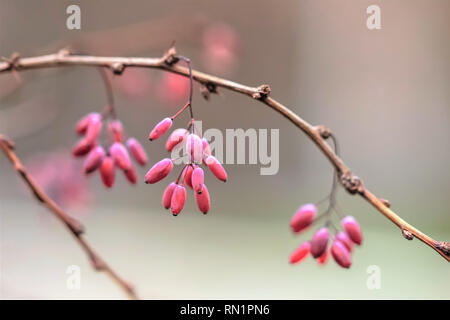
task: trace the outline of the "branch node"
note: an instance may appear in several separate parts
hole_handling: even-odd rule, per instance
[[[329,138],[332,134],[331,130],[323,125],[319,125],[315,127],[320,136],[325,140]]]
[[[125,68],[125,65],[121,63],[115,63],[110,66],[110,67],[112,71],[115,75],[120,75],[124,72]]]
[[[402,234],[404,238],[408,240],[412,240],[414,239],[414,235],[409,231],[405,229],[402,229]]]
[[[252,97],[255,99],[259,100],[263,100],[269,96],[271,92],[271,89],[269,85],[265,84],[263,84],[257,88],[255,93],[252,94]]]
[[[441,250],[446,256],[450,256],[450,242],[440,242],[436,244],[436,248]]]
[[[385,207],[390,208],[391,206],[391,204],[389,200],[381,198],[378,199],[384,204],[382,205],[387,206]]]
[[[14,142],[8,138],[2,135],[0,135],[0,139],[2,143],[6,145],[9,150],[14,150],[15,146]]]
[[[340,181],[343,186],[349,193],[353,194],[360,193],[358,194],[363,194],[365,189],[361,179],[349,171],[340,175]]]

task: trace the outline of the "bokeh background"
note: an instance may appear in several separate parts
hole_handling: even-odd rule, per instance
[[[418,240],[405,241],[397,227],[358,197],[339,192],[340,207],[360,221],[366,242],[354,252],[351,270],[342,270],[332,261],[322,268],[312,258],[296,266],[288,265],[289,253],[312,233],[294,236],[287,225],[294,211],[303,203],[317,201],[329,192],[333,168],[306,136],[275,112],[246,97],[226,91],[206,102],[195,88],[194,107],[205,128],[280,128],[280,170],[276,176],[260,176],[259,165],[226,165],[230,180],[224,185],[209,175],[207,181],[212,199],[212,211],[206,217],[198,212],[190,196],[182,214],[175,219],[162,208],[159,201],[166,184],[145,185],[142,178],[149,166],[164,156],[164,141],[146,142],[148,132],[158,120],[172,113],[185,101],[186,82],[157,70],[127,70],[122,79],[113,79],[118,112],[128,135],[137,137],[145,146],[151,162],[139,170],[139,185],[132,187],[120,174],[113,190],[104,189],[97,174],[85,180],[69,153],[75,142],[74,124],[82,115],[105,106],[105,92],[97,72],[91,68],[76,67],[20,72],[20,82],[10,74],[0,74],[0,131],[16,141],[18,154],[55,199],[87,226],[87,238],[117,271],[136,286],[141,297],[149,299],[223,299],[259,298],[282,299],[450,299],[450,271],[448,263]],[[450,88],[450,2],[446,0],[348,1],[170,1],[49,1],[0,0],[0,56],[7,56],[16,51],[26,56],[48,53],[69,45],[77,52],[106,55],[160,56],[176,40],[178,52],[191,58],[195,68],[254,86],[269,82],[274,96],[312,124],[326,124],[338,136],[344,160],[378,196],[389,199],[398,215],[436,239],[450,240],[449,194],[450,180]],[[92,270],[85,256],[61,224],[32,198],[3,155],[0,159],[0,298],[53,299],[106,298],[123,299],[123,294],[107,277]],[[66,7],[71,4],[81,5],[81,30],[66,30]],[[81,290],[66,289],[66,269],[70,264],[81,267]],[[366,8],[372,4],[380,5],[382,30],[368,30]],[[366,285],[369,265],[379,265],[381,272],[381,289],[369,290]]]

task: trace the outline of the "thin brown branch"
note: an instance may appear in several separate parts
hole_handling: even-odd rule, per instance
[[[330,137],[330,130],[322,126],[313,126],[300,117],[287,107],[270,97],[270,88],[267,84],[256,87],[251,87],[194,70],[192,70],[193,79],[200,83],[211,93],[216,93],[216,89],[219,87],[243,94],[257,100],[278,112],[300,129],[310,138],[333,165],[344,188],[352,194],[359,194],[382,214],[401,229],[403,236],[408,239],[417,238],[432,248],[450,263],[449,242],[438,242],[406,222],[392,211],[384,200],[380,199],[367,189],[360,178],[353,174],[350,169],[336,154],[331,146],[325,140]],[[5,61],[0,63],[0,72],[16,71],[40,68],[67,66],[101,66],[109,68],[116,74],[121,74],[128,66],[161,69],[188,77],[189,73],[188,68],[178,65],[175,48],[171,47],[161,58],[120,57],[109,57],[74,55],[65,50],[55,54],[25,58],[16,58],[13,62]]]
[[[139,299],[132,285],[119,276],[103,259],[92,247],[83,235],[84,231],[84,228],[82,224],[70,216],[64,211],[41,189],[27,171],[14,151],[14,143],[2,135],[0,135],[0,147],[6,156],[14,167],[14,169],[24,181],[32,192],[36,199],[49,209],[53,214],[62,221],[87,255],[94,269],[98,271],[103,271],[110,276],[127,295],[132,299]]]

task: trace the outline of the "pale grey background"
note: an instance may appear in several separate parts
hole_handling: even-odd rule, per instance
[[[74,1],[24,1],[0,0],[0,55],[6,56],[17,50],[24,56],[51,52],[85,34],[136,23],[181,15],[231,24],[240,36],[239,67],[232,76],[233,80],[251,85],[270,83],[275,97],[313,124],[327,124],[340,139],[343,158],[376,194],[391,201],[393,209],[405,219],[436,239],[450,240],[449,198],[450,74],[450,1],[440,1],[213,1],[159,1],[78,1],[82,9],[82,31],[65,30],[65,8]],[[95,198],[89,214],[73,211],[87,226],[89,240],[121,274],[135,284],[143,298],[200,298],[379,299],[403,298],[450,299],[450,275],[448,264],[433,251],[416,240],[408,243],[397,228],[359,198],[340,193],[340,205],[362,223],[365,244],[356,250],[351,270],[342,270],[332,262],[322,269],[312,259],[293,267],[286,262],[290,252],[310,235],[293,236],[288,227],[290,217],[300,204],[318,200],[328,192],[332,172],[329,164],[308,139],[282,117],[257,102],[230,92],[224,95],[206,103],[196,92],[195,109],[205,126],[219,128],[280,128],[280,172],[274,176],[259,176],[259,166],[226,166],[230,179],[226,184],[207,179],[212,198],[212,212],[206,217],[196,212],[194,203],[190,198],[183,213],[176,220],[160,207],[160,200],[165,184],[131,187],[121,178],[113,190],[105,190],[96,177],[91,182]],[[92,271],[83,253],[63,227],[30,197],[4,157],[0,157],[1,285],[0,298],[124,298],[123,294],[104,276]],[[73,125],[80,116],[104,103],[103,87],[95,71],[81,68],[60,70],[26,72],[24,76],[26,83],[19,93],[0,102],[0,131],[17,140],[18,154],[25,159],[38,152],[73,146]],[[169,113],[150,97],[140,103],[118,98],[118,109],[128,133],[144,141],[152,124]],[[174,31],[160,29],[136,38],[137,50],[124,45],[127,39],[117,38],[109,48],[91,48],[102,54],[158,56],[170,45]],[[199,66],[201,61],[197,32],[177,36],[177,49]],[[382,11],[382,30],[370,31],[366,28],[366,7],[371,4],[379,4]],[[82,290],[67,291],[65,269],[73,263],[82,268]],[[379,265],[382,273],[382,290],[369,291],[366,287],[368,265]],[[162,141],[144,145],[153,164],[165,154]],[[33,100],[51,102],[48,106],[34,105]],[[10,107],[25,101],[29,104],[15,108]],[[148,35],[150,45],[142,45]]]

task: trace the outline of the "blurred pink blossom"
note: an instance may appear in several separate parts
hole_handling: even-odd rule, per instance
[[[26,166],[30,175],[39,185],[56,203],[64,208],[73,209],[83,209],[87,207],[91,204],[92,198],[88,182],[82,174],[82,166],[80,162],[72,158],[69,150],[57,150],[51,152],[38,154],[33,156],[26,161]]]
[[[112,83],[114,87],[118,93],[123,95],[130,99],[134,99],[138,100],[146,97],[149,95],[152,88],[152,81],[150,71],[138,68],[126,68],[124,72],[119,76],[111,75]]]
[[[230,25],[222,23],[216,23],[207,27],[203,35],[203,45],[204,49],[203,53],[205,66],[210,72],[229,75],[232,72],[236,65],[237,55],[239,47],[238,35]]]
[[[177,103],[187,100],[188,96],[189,88],[189,78],[176,74],[166,72],[162,74],[162,77],[159,83],[158,90],[157,94],[160,101],[168,104],[174,104],[174,107],[179,107]]]

